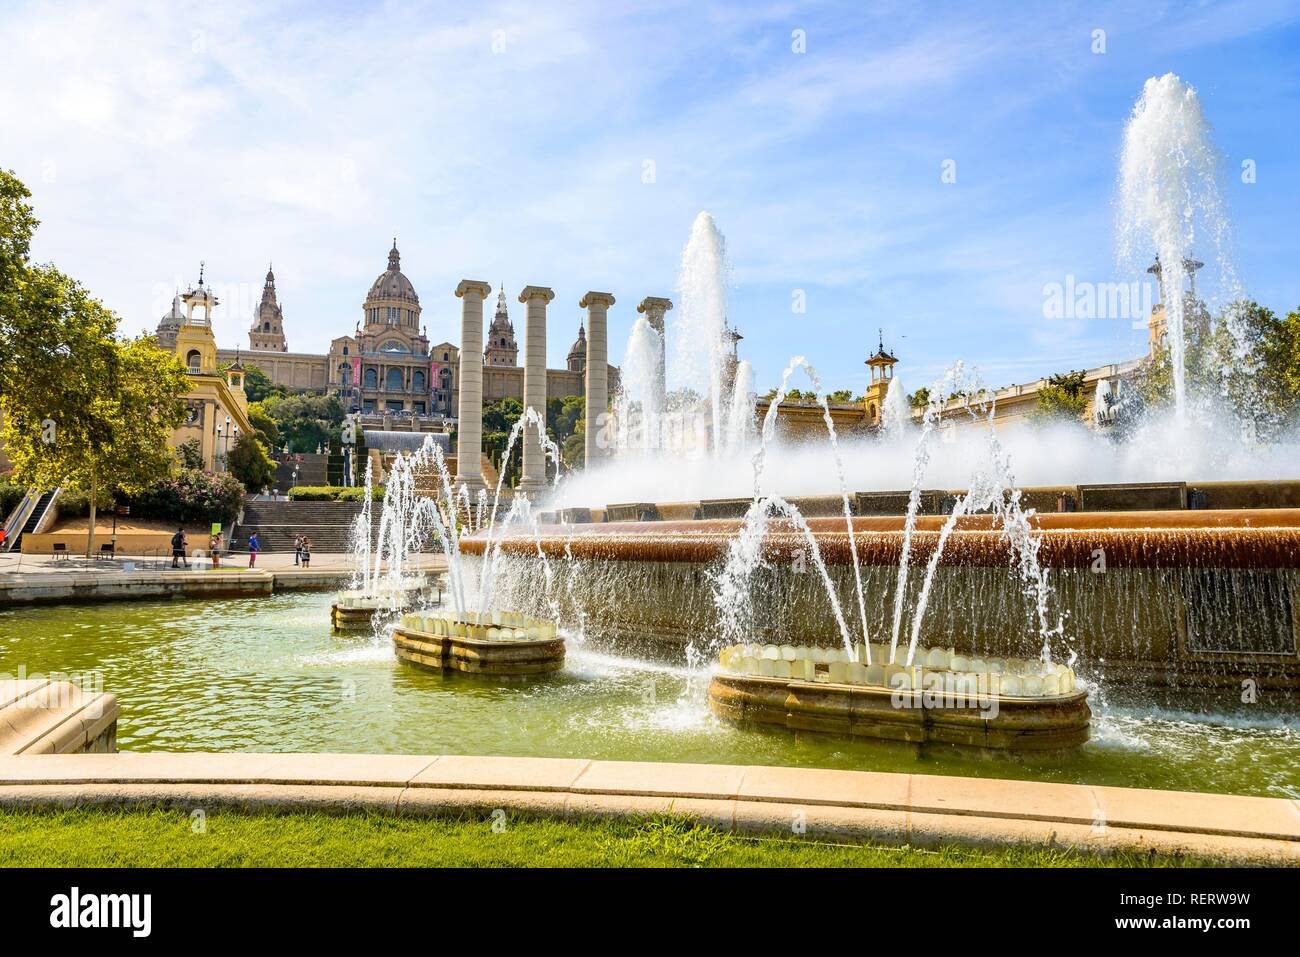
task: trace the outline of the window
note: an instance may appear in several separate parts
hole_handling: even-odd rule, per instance
[[[399,368],[393,368],[388,371],[385,386],[388,391],[400,391],[404,389],[404,381],[403,370]]]
[[[421,415],[425,414],[426,409],[425,402],[419,401],[412,404],[412,411]]]
[[[198,350],[191,350],[187,355],[186,362],[188,371],[193,374],[199,374],[201,365],[201,356]]]
[[[426,386],[425,372],[417,370],[413,373],[412,382],[412,387],[413,391],[421,392],[425,390]]]
[[[372,367],[364,369],[363,379],[364,387],[368,389],[376,389],[378,386],[378,374],[376,369]]]
[[[342,349],[342,354],[345,356],[349,355],[349,347],[345,344]]]
[[[263,332],[270,332],[270,322],[263,322]]]
[[[445,351],[444,352],[443,357],[443,361],[450,361],[449,356],[449,352]]]

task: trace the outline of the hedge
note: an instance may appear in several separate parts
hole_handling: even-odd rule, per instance
[[[364,493],[364,488],[359,486],[350,487],[330,486],[296,486],[288,490],[288,495],[291,500],[298,501],[332,501],[355,502],[363,501]],[[379,501],[383,499],[383,489],[377,487],[372,489],[372,500]]]

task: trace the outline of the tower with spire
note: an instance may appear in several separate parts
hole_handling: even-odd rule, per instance
[[[580,322],[578,337],[573,344],[567,356],[566,363],[567,370],[571,372],[584,373],[586,365],[587,347],[587,342],[585,334],[585,325]]]
[[[484,365],[494,367],[516,367],[518,350],[513,327],[508,315],[508,309],[503,283],[500,289],[494,317],[489,329],[484,354]]]
[[[883,329],[879,333],[877,352],[864,362],[869,368],[869,383],[864,395],[864,408],[867,424],[873,428],[881,423],[881,412],[890,386],[893,380],[893,370],[898,361],[896,357],[883,348]]]
[[[249,332],[250,349],[256,352],[272,351],[277,352],[287,352],[287,339],[283,330],[283,321],[282,308],[278,302],[273,269],[269,266],[265,279],[263,292]]]

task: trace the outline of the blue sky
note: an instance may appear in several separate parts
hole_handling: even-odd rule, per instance
[[[457,280],[551,285],[550,363],[561,365],[580,318],[577,301],[588,288],[613,291],[611,357],[619,357],[642,296],[673,295],[679,255],[696,212],[709,209],[726,235],[732,268],[729,310],[762,389],[774,384],[788,356],[804,353],[832,387],[861,391],[879,327],[912,389],[962,357],[995,386],[1141,354],[1146,334],[1126,321],[1044,319],[1045,283],[1141,279],[1115,265],[1115,172],[1125,121],[1147,77],[1173,71],[1198,90],[1224,160],[1224,193],[1235,227],[1237,269],[1250,295],[1281,311],[1300,307],[1296,231],[1300,216],[1300,6],[1295,3],[871,4],[482,3],[478,4],[156,3],[6,3],[0,14],[0,163],[27,181],[43,223],[33,253],[78,277],[122,315],[128,329],[153,328],[176,286],[195,280],[199,259],[225,305],[217,313],[221,344],[243,344],[268,261],[274,260],[292,350],[316,351],[352,328],[395,233],[434,340],[458,338]],[[1241,160],[1255,160],[1257,182],[1240,183]],[[795,289],[806,292],[807,313],[791,312]],[[956,182],[941,181],[944,161],[955,161]],[[792,32],[803,31],[807,52],[793,51]],[[1105,53],[1092,53],[1097,29],[1105,31]],[[511,310],[522,335],[522,306]]]

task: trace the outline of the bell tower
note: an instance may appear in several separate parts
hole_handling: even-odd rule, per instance
[[[509,318],[503,283],[497,301],[494,318],[489,328],[484,360],[485,366],[498,367],[504,366],[517,367],[518,348],[512,324]]]
[[[898,360],[883,348],[883,330],[879,330],[878,349],[865,363],[869,368],[869,384],[864,396],[864,410],[868,426],[879,426],[881,420],[881,412],[889,387],[893,380],[893,368]]]
[[[249,332],[250,348],[255,351],[264,351],[287,352],[287,340],[284,334],[282,310],[278,302],[273,270],[269,267],[266,275],[262,297]]]

